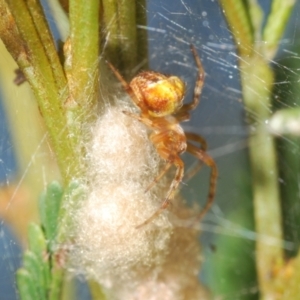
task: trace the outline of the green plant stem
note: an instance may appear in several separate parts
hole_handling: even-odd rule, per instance
[[[54,48],[47,47],[48,55],[47,55],[26,3],[22,0],[9,1],[8,5],[4,0],[0,0],[0,12],[1,16],[0,25],[0,35],[6,47],[16,61],[23,72],[31,87],[36,97],[41,113],[43,117],[54,148],[63,179],[66,183],[72,178],[77,168],[77,157],[75,147],[70,138],[66,117],[63,106],[65,99],[65,93],[61,94],[61,90],[59,90],[56,78],[58,70],[54,74],[49,62],[49,57],[53,57],[57,55]],[[64,77],[62,72],[59,77],[60,79]],[[49,37],[47,42],[51,41],[51,37]]]
[[[83,131],[82,125],[87,123],[94,114],[98,96],[99,64],[99,24],[98,20],[99,16],[99,0],[83,1],[85,0],[70,0],[69,5],[70,37],[64,45],[65,59],[65,70],[67,75],[70,94],[68,99],[65,104],[66,109],[67,121],[73,143],[78,146],[78,153],[79,157],[83,157],[84,151],[81,144],[86,141],[86,136]],[[83,164],[80,164],[74,177],[77,178],[81,177],[84,171]]]
[[[64,99],[66,99],[68,93],[67,82],[66,78],[64,74],[63,68],[60,62],[51,33],[48,25],[44,17],[43,10],[41,4],[36,0],[27,0],[26,4],[29,10],[36,29],[45,53],[48,59],[48,63],[52,69],[52,73],[60,95],[66,95],[61,97]]]
[[[117,19],[118,21],[117,4],[117,0],[103,0],[102,3],[103,8],[102,25],[106,38],[106,43],[105,41],[106,46],[104,50],[106,59],[112,63],[118,68],[120,68],[119,53],[121,53],[121,42],[119,38],[119,29]]]
[[[50,35],[47,39],[48,32],[44,25],[45,21],[41,21],[43,16],[40,15],[40,11],[38,11],[37,5],[33,5],[30,11],[26,3],[22,0],[8,1],[9,8],[14,18],[17,27],[27,47],[27,53],[23,53],[29,55],[28,58],[29,62],[34,65],[39,72],[43,74],[43,76],[50,86],[55,89],[53,85],[55,84],[54,74],[52,72],[48,57],[54,58],[57,54],[54,45],[51,49],[50,44],[54,42],[51,39]],[[40,29],[44,31],[40,37],[37,26],[36,25],[44,27]],[[48,54],[45,51],[45,47],[49,51]],[[43,42],[46,42],[47,44],[43,46]],[[34,16],[30,15],[33,11]],[[63,75],[64,81],[67,82]]]
[[[59,0],[48,0],[48,3],[50,8],[52,12],[53,18],[55,19],[55,23],[59,32],[60,40],[63,42],[65,42],[69,36],[70,26],[68,17],[65,10],[63,8],[63,3],[60,3]]]
[[[71,93],[72,101],[71,105],[76,106],[72,110],[79,116],[89,108],[93,106],[97,100],[97,87],[96,83],[98,83],[99,43],[99,0],[93,0],[89,1],[81,0],[70,0],[69,5],[70,31],[70,56],[71,64],[69,65],[70,69],[68,69],[68,77]]]
[[[138,25],[146,25],[145,0],[140,1],[132,0],[124,0],[120,1],[108,0],[103,0],[103,14],[102,21],[105,34],[105,58],[109,61],[118,69],[127,80],[131,79],[141,67],[141,65],[146,65],[147,53],[147,33],[145,29],[137,28]]]
[[[132,77],[132,72],[134,67],[136,67],[137,61],[137,39],[136,16],[136,0],[123,0],[118,2],[118,11],[119,33],[122,38],[122,56],[121,54],[123,68],[125,71],[125,76]]]
[[[54,264],[52,268],[52,272],[51,276],[52,276],[51,284],[49,290],[49,294],[48,299],[50,300],[54,300],[61,299],[62,292],[62,288],[64,275],[64,270],[62,266],[60,266],[58,262],[54,262]]]
[[[273,59],[278,49],[280,38],[281,38],[286,26],[286,24],[289,18],[293,8],[296,1],[294,0],[288,0],[284,1],[280,0],[272,0],[272,8],[263,32],[264,48],[264,57],[267,59]]]
[[[218,0],[223,8],[227,21],[229,24],[235,39],[237,46],[239,50],[239,54],[242,56],[246,56],[250,55],[253,51],[253,30],[252,25],[250,21],[250,17],[249,12],[245,4],[245,1],[241,0]]]
[[[281,209],[278,182],[278,176],[275,147],[274,139],[266,128],[266,122],[271,114],[270,108],[271,104],[271,95],[273,79],[273,73],[267,63],[257,56],[255,56],[248,60],[244,59],[240,61],[242,76],[243,97],[246,109],[249,115],[250,128],[252,128],[249,138],[249,150],[251,165],[252,177],[253,195],[256,229],[258,236],[256,243],[256,253],[258,280],[264,300],[271,296],[274,296],[274,291],[270,274],[274,268],[281,265],[283,258],[282,241],[283,237],[281,225]]]
[[[279,164],[280,168],[280,177],[284,179],[285,183],[281,188],[281,193],[283,201],[282,206],[283,218],[288,221],[283,223],[284,232],[286,240],[291,241],[294,245],[294,249],[286,252],[286,256],[289,257],[296,255],[300,245],[300,231],[294,229],[300,227],[300,218],[299,195],[299,179],[298,175],[300,172],[300,137],[289,135],[287,139],[283,139],[278,142],[280,156],[280,160]],[[300,131],[298,131],[298,135],[300,135]],[[296,272],[300,272],[299,268]],[[299,115],[298,122],[300,119]]]
[[[137,26],[136,44],[138,48],[137,55],[137,61],[138,67],[142,68],[143,69],[148,69],[148,39],[147,32],[146,28],[141,28],[137,27],[139,26],[144,26],[146,27],[147,23],[147,15],[146,0],[138,0],[136,4],[136,26]]]
[[[288,277],[287,278],[286,284],[282,287],[283,291],[283,294],[281,300],[294,300],[298,298],[300,290],[299,286],[300,278],[300,252],[298,252],[298,254],[296,258],[291,262],[293,264],[292,268],[293,271],[292,276]]]
[[[261,42],[257,39],[261,36],[260,31],[261,17],[254,18],[254,11],[259,9],[256,1],[251,1],[247,2],[250,13],[248,17],[245,11],[246,7],[246,2],[242,1],[236,1],[235,9],[228,5],[233,1],[220,0],[225,11],[225,15],[235,38],[240,58],[239,62],[241,71],[241,81],[245,108],[247,112],[250,131],[249,142],[249,149],[252,177],[254,210],[256,229],[258,236],[256,243],[256,264],[259,284],[262,299],[275,299],[276,295],[276,289],[273,278],[270,276],[275,268],[280,268],[283,264],[283,255],[282,244],[283,234],[281,226],[281,208],[278,181],[278,176],[275,145],[273,137],[267,129],[266,125],[271,115],[271,103],[272,87],[274,79],[273,71],[269,68],[268,61],[269,57],[264,57],[264,52],[262,52]],[[277,33],[271,33],[281,35],[282,31]],[[285,26],[285,21],[281,27]],[[253,37],[256,39],[255,44]]]

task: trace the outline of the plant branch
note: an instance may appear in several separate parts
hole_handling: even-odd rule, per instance
[[[138,48],[137,55],[137,62],[139,67],[143,69],[147,69],[148,67],[148,60],[146,60],[148,57],[148,39],[146,27],[147,23],[147,17],[146,0],[139,0],[136,4],[136,19],[137,33],[136,37],[137,41],[136,43]]]
[[[118,15],[119,31],[119,35],[122,39],[121,43],[122,45],[122,52],[121,56],[123,69],[125,70],[125,75],[131,77],[133,76],[132,72],[134,67],[136,67],[137,61],[137,38],[136,15],[136,0],[123,0],[118,2]]]
[[[228,23],[231,29],[241,56],[245,56],[250,55],[253,51],[253,29],[252,24],[250,21],[250,15],[244,0],[219,0],[221,5],[222,6]]]
[[[98,98],[99,60],[99,24],[98,20],[99,16],[99,0],[83,1],[85,0],[71,0],[69,4],[70,36],[64,45],[65,59],[65,67],[70,93],[69,97],[65,104],[68,124],[74,144],[78,146],[78,154],[81,158],[84,154],[84,149],[79,148],[86,139],[81,126],[88,121],[94,114],[95,108]],[[77,169],[79,178],[83,171],[81,167]]]
[[[26,3],[29,10],[37,32],[45,53],[48,59],[48,63],[51,68],[55,82],[57,86],[58,90],[61,95],[67,95],[68,90],[67,87],[67,81],[64,72],[63,68],[59,59],[51,33],[48,25],[45,19],[42,7],[40,3],[36,0],[27,0]],[[65,96],[64,99],[68,96]]]
[[[24,74],[30,85],[36,97],[41,113],[42,114],[54,148],[63,179],[68,182],[75,172],[77,159],[75,145],[71,142],[65,114],[63,106],[65,94],[62,95],[57,85],[55,77],[64,78],[63,72],[58,76],[59,69],[56,69],[56,75],[53,74],[53,68],[51,68],[48,57],[52,57],[58,56],[54,47],[47,47],[48,56],[43,45],[30,13],[26,4],[23,0],[17,0],[5,2],[4,0],[0,0],[0,12],[1,16],[0,27],[0,35],[6,47],[10,52]],[[50,36],[47,41],[50,42],[52,38]]]
[[[118,68],[120,67],[119,54],[121,51],[121,43],[119,39],[119,30],[118,26],[117,1],[115,0],[103,0],[102,3],[103,10],[102,21],[102,26],[106,38],[105,42],[105,46],[104,50],[106,59],[114,64]]]
[[[266,59],[273,59],[278,49],[279,43],[286,26],[287,22],[289,18],[295,3],[295,0],[288,0],[284,1],[280,0],[272,0],[272,6],[271,11],[268,17],[267,22],[263,31],[263,38],[265,47],[264,50],[264,55]]]
[[[278,172],[275,143],[273,137],[266,127],[266,123],[272,115],[271,99],[274,76],[269,64],[270,54],[274,55],[277,49],[279,40],[285,27],[289,8],[285,5],[282,11],[284,18],[279,20],[278,14],[279,4],[277,0],[273,1],[272,11],[264,31],[264,39],[268,35],[267,39],[269,50],[267,54],[264,50],[261,38],[261,10],[256,1],[236,1],[234,10],[229,3],[233,2],[220,0],[224,10],[227,21],[233,33],[240,57],[241,81],[245,106],[248,116],[248,120],[251,130],[249,138],[249,150],[251,165],[255,221],[258,238],[256,242],[256,262],[258,277],[262,299],[273,299],[277,293],[273,278],[269,276],[276,268],[280,268],[283,264],[283,252],[282,245],[283,235],[281,215],[281,207],[278,183]],[[266,242],[266,236],[273,239],[272,245]],[[278,19],[276,24],[274,20],[276,14]],[[245,11],[248,7],[249,16]],[[253,12],[260,12],[258,15]]]
[[[251,164],[253,193],[254,209],[256,229],[258,236],[256,243],[256,263],[261,292],[265,295],[266,299],[274,293],[272,285],[272,280],[269,275],[275,267],[281,264],[283,259],[283,254],[282,243],[283,235],[281,225],[281,211],[280,198],[278,184],[278,176],[275,147],[274,139],[266,128],[265,123],[271,115],[270,107],[271,101],[270,99],[273,81],[273,73],[267,64],[256,55],[247,61],[243,57],[240,62],[244,103],[249,115],[249,120],[252,128],[249,138],[249,152]],[[271,238],[274,242],[270,245],[265,238]]]
[[[99,24],[98,20],[99,16],[99,0],[93,0],[89,1],[81,0],[70,0],[69,7],[70,29],[70,50],[68,59],[70,60],[70,64],[67,64],[66,70],[72,99],[70,100],[75,107],[76,114],[79,116],[83,113],[83,111],[93,106],[97,100],[97,89],[96,85],[99,74],[98,75],[99,52]]]

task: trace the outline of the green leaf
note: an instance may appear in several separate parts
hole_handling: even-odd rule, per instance
[[[34,253],[30,251],[26,251],[23,258],[23,262],[24,268],[28,271],[29,275],[31,278],[39,295],[38,299],[43,300],[43,299],[47,300],[47,286],[49,278],[49,274],[45,269],[46,262],[41,262],[41,261]]]
[[[50,258],[48,257],[47,244],[42,230],[41,227],[34,223],[31,223],[29,226],[28,237],[29,247],[30,253],[31,251],[33,255],[35,255],[41,267],[41,272],[42,272],[46,287],[47,286],[49,286],[51,278],[50,277]],[[24,262],[25,265],[25,260]],[[24,258],[25,259],[25,255]]]
[[[46,192],[41,195],[39,205],[40,203],[40,214],[42,226],[44,228],[47,241],[51,244],[51,243],[55,238],[57,232],[58,224],[58,216],[62,197],[63,193],[63,189],[59,183],[55,181],[50,184],[49,185]],[[49,248],[51,251],[51,246]]]
[[[36,288],[35,282],[31,276],[28,271],[23,268],[22,268],[17,271],[16,276],[18,289],[20,297],[21,300],[34,300],[39,299],[38,296],[38,292]]]
[[[38,258],[43,258],[44,254],[45,256],[47,252],[47,246],[45,238],[42,230],[40,226],[34,223],[30,223],[32,224],[29,224],[28,237],[29,248],[33,253],[37,255]]]
[[[66,237],[70,236],[70,232],[72,232],[73,224],[73,213],[69,213],[78,209],[78,207],[84,194],[84,190],[82,185],[76,181],[72,181],[69,185],[65,190],[63,197],[62,205],[59,214],[59,219],[60,221],[59,226],[59,230],[56,241],[58,243],[62,243],[65,241]]]

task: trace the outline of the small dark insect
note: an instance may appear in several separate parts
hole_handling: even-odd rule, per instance
[[[111,69],[135,104],[141,111],[139,115],[134,114],[130,112],[123,112],[127,115],[143,123],[152,130],[150,138],[161,158],[165,160],[166,164],[161,172],[148,187],[146,191],[152,188],[166,173],[173,164],[178,170],[177,171],[164,200],[158,210],[138,227],[146,225],[159,215],[163,210],[167,208],[173,199],[184,174],[184,163],[179,156],[186,151],[193,155],[201,161],[211,168],[210,186],[206,204],[198,216],[198,221],[205,215],[212,205],[215,196],[218,171],[215,161],[206,152],[206,144],[205,139],[195,133],[184,132],[179,123],[190,119],[190,111],[194,110],[198,105],[200,96],[204,82],[205,73],[195,47],[191,45],[191,51],[194,57],[198,71],[194,91],[193,101],[187,104],[183,104],[185,92],[185,84],[178,76],[167,76],[157,72],[149,71],[142,72],[133,78],[129,85],[123,78],[117,70],[109,62],[108,64]],[[200,143],[200,148],[189,142],[191,141]]]

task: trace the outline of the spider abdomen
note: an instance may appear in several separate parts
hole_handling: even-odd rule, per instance
[[[187,145],[186,138],[184,134],[180,125],[176,124],[174,124],[174,128],[170,129],[167,129],[163,131],[154,131],[150,136],[150,138],[152,142],[157,149],[160,154],[165,160],[169,160],[168,156],[172,156],[181,154],[186,151]],[[168,149],[168,151],[164,151],[164,149]],[[164,152],[166,152],[165,156]]]
[[[137,97],[141,103],[141,105],[146,106],[149,114],[153,117],[161,117],[173,114],[175,112],[182,106],[182,103],[185,92],[185,85],[183,81],[178,77],[174,76],[167,76],[157,72],[147,71],[148,72],[143,72],[138,75],[130,82],[130,86]]]

